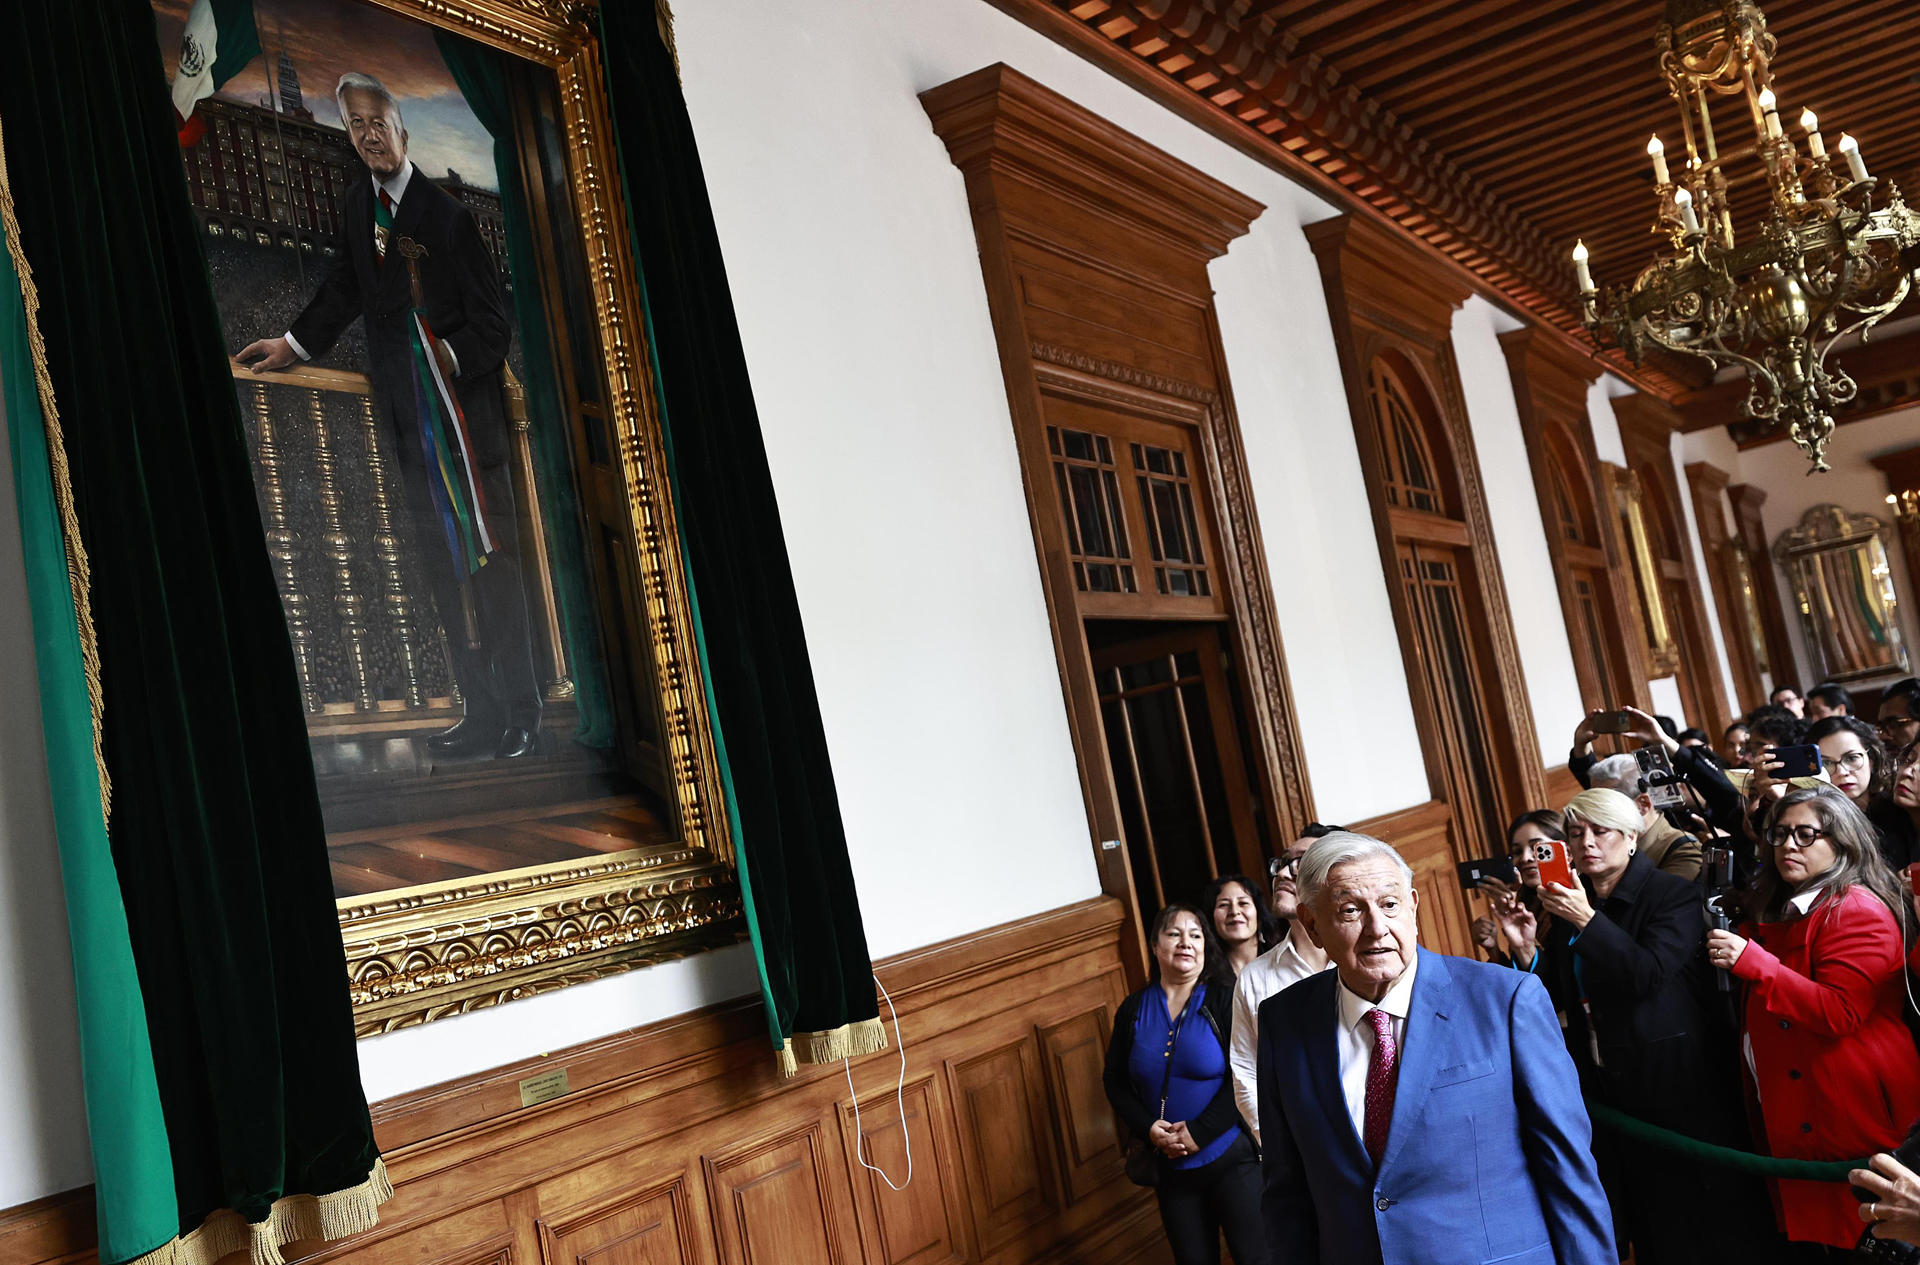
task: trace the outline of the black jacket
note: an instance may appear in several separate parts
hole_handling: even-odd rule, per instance
[[[1738,1093],[1736,1038],[1732,1008],[1705,956],[1706,923],[1701,887],[1657,869],[1645,854],[1635,854],[1611,895],[1595,904],[1596,916],[1578,933],[1569,922],[1558,921],[1547,932],[1538,969],[1566,1023],[1566,1041],[1590,1091],[1630,1114],[1708,1140],[1745,1135]]]
[[[1145,993],[1144,988],[1125,998],[1116,1012],[1105,1063],[1103,1080],[1106,1094],[1130,1134],[1145,1142],[1157,1116],[1158,1103],[1141,1100],[1132,1083],[1129,1066],[1139,1008]],[[1229,1069],[1219,1091],[1198,1116],[1186,1122],[1197,1147],[1202,1149],[1241,1123]],[[1205,1028],[1189,1028],[1182,1037],[1188,1040],[1209,1036],[1218,1041],[1224,1060],[1230,1057],[1233,985],[1210,983],[1199,1011],[1207,1020]],[[1155,982],[1147,988],[1161,987]]]
[[[499,466],[507,460],[509,438],[500,379],[511,337],[500,276],[472,212],[435,184],[416,165],[391,230],[393,244],[383,259],[375,249],[372,181],[364,175],[352,181],[343,202],[343,251],[289,331],[310,357],[322,357],[354,319],[365,319],[372,388],[404,436],[411,435],[410,419],[399,411],[411,407],[415,371],[409,327],[413,305],[409,275],[400,245],[403,238],[424,251],[418,258],[427,324],[454,354],[459,369],[453,385],[466,420],[477,466]],[[401,456],[408,455],[414,445],[402,445]]]

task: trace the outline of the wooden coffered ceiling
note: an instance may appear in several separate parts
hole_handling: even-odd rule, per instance
[[[1684,151],[1678,118],[1655,65],[1654,32],[1666,9],[1662,0],[990,0],[994,4],[1154,94],[1190,118],[1352,209],[1382,217],[1473,276],[1479,287],[1591,349],[1579,319],[1569,251],[1583,237],[1601,284],[1629,279],[1654,258],[1652,177],[1644,142],[1658,131],[1675,155]],[[1796,138],[1801,107],[1814,108],[1830,145],[1843,130],[1856,138],[1872,171],[1920,197],[1920,3],[1915,0],[1761,0],[1778,44],[1772,63],[1783,115]],[[1715,410],[1727,393],[1710,393],[1704,363],[1682,358],[1633,368],[1615,353],[1601,353],[1609,368],[1670,403]],[[1765,193],[1756,177],[1737,206],[1737,224],[1754,224]],[[1908,360],[1920,365],[1920,335]]]

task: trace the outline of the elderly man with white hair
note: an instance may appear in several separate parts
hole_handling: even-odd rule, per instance
[[[1413,872],[1389,843],[1346,831],[1316,841],[1299,868],[1299,918],[1335,966],[1268,999],[1259,1011],[1258,1093],[1265,1167],[1263,1205],[1272,1265],[1456,1265],[1497,1260],[1518,1265],[1615,1265],[1609,1206],[1592,1158],[1590,1125],[1551,1002],[1538,979],[1529,974],[1418,949]]]

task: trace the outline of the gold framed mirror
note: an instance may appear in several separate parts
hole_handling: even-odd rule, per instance
[[[260,52],[210,95],[192,99],[181,151],[251,446],[261,515],[300,675],[358,1030],[367,1036],[738,940],[745,929],[651,374],[651,362],[591,7],[545,0],[254,0]],[[152,0],[168,77],[201,72],[187,0]]]
[[[1808,509],[1797,526],[1779,536],[1772,553],[1791,585],[1815,678],[1842,683],[1909,671],[1908,656],[1898,622],[1898,606],[1880,520],[1870,515],[1849,513],[1837,505],[1825,504]]]

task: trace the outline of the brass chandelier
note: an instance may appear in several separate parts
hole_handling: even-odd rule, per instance
[[[1596,289],[1583,241],[1572,251],[1585,323],[1599,341],[1619,346],[1636,365],[1654,346],[1701,357],[1720,367],[1739,366],[1747,372],[1746,417],[1785,425],[1789,435],[1812,459],[1814,472],[1829,470],[1824,454],[1836,408],[1853,399],[1858,385],[1829,356],[1839,339],[1857,330],[1862,339],[1908,296],[1920,257],[1920,216],[1906,206],[1897,188],[1870,175],[1856,142],[1843,133],[1830,153],[1811,109],[1800,113],[1805,155],[1782,126],[1770,66],[1776,42],[1753,0],[1670,0],[1656,35],[1660,69],[1680,113],[1687,157],[1675,174],[1657,134],[1647,142],[1659,201],[1652,232],[1667,238],[1671,250],[1628,285]],[[1764,175],[1771,199],[1759,223],[1737,240],[1729,190]],[[1735,142],[1722,150],[1711,105],[1720,102],[1720,124]],[[1751,128],[1752,140],[1738,141],[1743,122]]]

